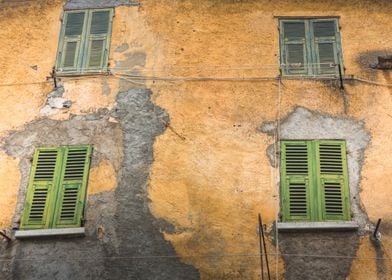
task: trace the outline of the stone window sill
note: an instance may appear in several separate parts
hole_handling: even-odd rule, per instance
[[[356,231],[359,227],[357,223],[350,221],[343,221],[339,222],[279,222],[276,224],[278,231],[283,232],[306,231]]]
[[[15,233],[15,238],[17,239],[38,238],[50,237],[55,236],[74,237],[78,237],[85,236],[85,230],[84,226],[79,228],[69,228],[47,229],[25,230],[17,230]]]

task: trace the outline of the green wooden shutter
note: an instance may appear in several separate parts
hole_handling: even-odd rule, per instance
[[[305,75],[309,74],[308,67],[308,59],[307,55],[308,51],[308,47],[306,37],[307,23],[303,20],[292,20],[288,21],[281,21],[281,47],[284,49],[281,52],[281,60],[284,64],[283,70],[285,74],[301,75]]]
[[[61,166],[61,152],[55,148],[41,148],[36,150],[33,161],[24,209],[21,222],[21,229],[27,229],[46,228],[50,227],[50,222],[52,214],[54,210],[54,206],[56,195],[56,185]]]
[[[282,213],[282,221],[290,221],[311,220],[313,217],[311,202],[314,195],[311,188],[312,184],[311,169],[311,148],[310,143],[304,141],[283,141],[281,144],[281,171]]]
[[[56,205],[56,211],[54,217],[54,227],[76,227],[81,225],[81,219],[83,214],[89,168],[91,152],[91,146],[70,146],[68,147],[64,147],[64,156],[62,172],[58,187],[58,195]]]
[[[107,71],[108,55],[109,49],[111,28],[112,18],[112,10],[95,10],[90,11],[90,15],[88,35],[87,42],[87,58],[85,64],[87,71]]]
[[[84,42],[84,36],[85,28],[87,20],[87,11],[76,11],[74,12],[66,12],[64,17],[64,21],[62,33],[61,37],[57,62],[57,69],[62,72],[71,72],[80,71],[82,59],[83,50]]]
[[[350,200],[348,183],[347,164],[345,142],[343,141],[330,141],[322,140],[316,142],[317,157],[318,165],[317,171],[318,177],[320,204],[321,218],[323,221],[332,220],[350,220]]]
[[[337,34],[338,30],[336,25],[337,25],[335,20],[311,20],[311,30],[313,30],[313,39],[312,43],[313,53],[314,68],[313,72],[318,75],[329,74],[337,74],[337,68],[336,64],[339,64],[338,43],[338,38]]]

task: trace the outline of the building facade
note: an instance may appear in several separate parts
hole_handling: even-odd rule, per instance
[[[261,214],[271,279],[392,279],[392,192],[388,179],[392,169],[390,137],[392,133],[392,2],[385,0],[270,1],[266,0],[183,0],[179,1],[145,0],[136,1],[120,0],[43,0],[17,1],[1,0],[0,5],[0,114],[0,177],[2,184],[0,197],[0,279],[263,279],[269,279],[265,262],[261,273],[258,214]]]

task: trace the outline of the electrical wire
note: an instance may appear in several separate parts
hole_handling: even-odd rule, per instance
[[[50,81],[46,81],[44,82],[37,82],[21,83],[14,83],[4,84],[0,84],[0,87],[10,87],[14,86],[29,85],[47,84],[49,84],[54,83]]]
[[[370,84],[380,86],[392,87],[392,84],[387,84],[374,81],[365,79],[363,78],[353,76],[355,77],[351,78],[356,81],[357,81]]]
[[[178,76],[172,75],[168,76],[144,75],[124,73],[113,71],[117,68],[111,68],[112,73],[107,75],[98,74],[91,76],[92,75],[68,76],[59,76],[59,78],[65,81],[80,80],[84,80],[88,78],[117,77],[121,79],[127,77],[127,81],[132,82],[136,80],[148,81],[149,80],[172,81],[261,81],[278,80],[277,76],[251,76],[247,77],[243,76],[242,77],[228,76],[224,77],[216,76]],[[287,76],[282,78],[289,80],[317,81],[324,80],[335,80],[337,77],[322,77],[314,75],[316,76]],[[360,82],[381,86],[392,87],[392,84],[388,84],[365,79],[360,77],[353,76],[348,78],[344,78],[344,80],[354,80]],[[20,86],[24,85],[47,84],[53,83],[50,81],[41,81],[43,82],[20,83],[16,83],[0,84],[0,87]],[[230,66],[223,66],[219,70],[234,70],[247,69],[249,70],[262,69],[257,67],[251,66],[234,67]],[[209,69],[209,67],[195,67],[195,69]],[[129,71],[136,71],[140,72],[142,70],[133,69],[129,69]],[[213,67],[221,67],[219,66],[210,66],[212,70],[218,70]],[[155,69],[150,68],[152,72],[160,72]],[[194,68],[191,66],[187,66],[183,68]],[[176,69],[180,69],[183,67],[179,67]],[[174,69],[177,66],[173,66]],[[145,71],[149,71],[147,68]]]
[[[208,258],[215,259],[213,258],[236,257],[240,257],[259,258],[261,254],[236,254],[196,255],[186,255],[182,256],[178,255],[154,255],[144,256],[140,255],[136,256],[104,256],[97,258],[91,257],[73,258],[69,260],[75,261],[90,260],[109,260],[107,259],[116,260],[143,259],[152,259],[179,258],[183,259],[194,258]],[[289,258],[291,257],[296,258],[309,258],[332,259],[339,259],[362,260],[385,260],[392,261],[392,258],[382,257],[363,257],[343,255],[330,255],[308,254],[300,254],[282,253],[278,254],[272,253],[267,253],[268,256],[282,257]],[[0,262],[25,261],[47,261],[51,260],[53,261],[57,260],[66,261],[66,259],[62,257],[54,258],[50,258],[44,257],[46,258],[0,258]]]

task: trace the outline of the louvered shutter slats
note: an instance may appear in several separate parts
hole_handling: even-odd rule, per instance
[[[286,142],[281,145],[282,151],[282,182],[284,182],[283,187],[283,205],[284,209],[283,214],[283,219],[286,221],[301,220],[309,220],[311,217],[311,213],[309,203],[310,194],[309,183],[309,148],[307,142]]]
[[[314,49],[314,59],[315,63],[314,72],[317,74],[332,74],[336,73],[336,64],[339,64],[338,58],[337,41],[336,34],[337,34],[335,21],[333,20],[325,21],[327,20],[315,20],[312,21],[313,31],[313,42],[312,46]]]
[[[306,40],[306,27],[304,22],[284,22],[282,28],[283,26],[283,32],[284,56],[285,68],[287,73],[292,74],[307,74]]]
[[[320,179],[322,201],[322,205],[321,209],[323,218],[326,220],[349,220],[349,211],[348,207],[349,201],[348,191],[347,170],[346,156],[344,143],[340,141],[321,141],[316,144],[318,155],[319,166],[318,175]]]
[[[314,140],[312,141],[283,141],[281,146],[282,154],[281,174],[282,202],[282,217],[283,221],[317,221],[350,220],[350,210],[349,195],[347,175],[347,162],[344,141],[334,140]]]
[[[24,211],[21,223],[21,229],[32,229],[58,227],[75,227],[80,226],[86,191],[91,150],[91,146],[69,146],[57,148],[37,148],[34,158],[26,200]]]
[[[49,226],[50,222],[50,216],[53,210],[52,204],[55,200],[54,186],[56,182],[56,177],[59,170],[58,159],[60,156],[57,149],[51,150],[39,149],[35,152],[28,189],[26,197],[25,209],[22,217],[21,226],[22,229],[44,228]]]
[[[285,75],[338,75],[338,66],[341,62],[340,36],[337,19],[284,19],[280,21],[280,28],[281,64]]]
[[[66,12],[64,18],[64,23],[61,37],[59,45],[59,49],[57,63],[57,70],[64,73],[85,72],[101,72],[107,70],[108,56],[112,19],[113,13],[112,9],[102,9],[100,10],[92,10],[74,11]]]
[[[108,40],[109,35],[110,25],[111,18],[109,9],[104,11],[93,11],[91,14],[91,23],[88,38],[88,53],[87,66],[89,70],[103,69],[106,63]]]
[[[62,177],[59,186],[59,194],[57,211],[55,215],[55,227],[65,227],[80,226],[83,209],[83,204],[85,197],[87,178],[91,149],[88,145],[84,147],[78,147],[66,148],[65,153],[64,165]]]
[[[58,67],[62,71],[76,71],[80,69],[81,65],[82,50],[83,38],[83,34],[85,26],[86,18],[86,14],[85,10],[80,12],[72,12],[66,13],[65,20],[65,24],[64,33],[61,46],[59,55],[60,63]]]

